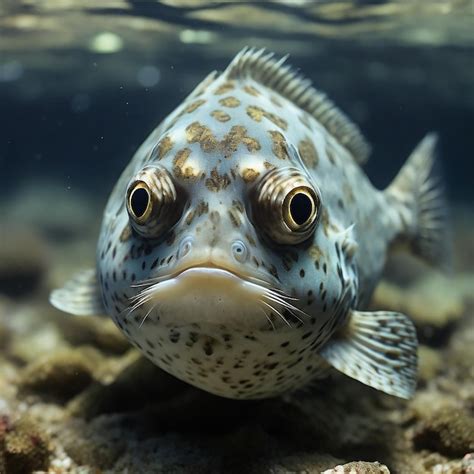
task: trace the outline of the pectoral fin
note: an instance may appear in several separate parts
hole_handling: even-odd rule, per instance
[[[62,311],[76,315],[105,315],[106,311],[103,305],[102,297],[95,269],[88,269],[79,272],[61,288],[52,291],[49,300],[53,306]]]
[[[365,312],[352,310],[349,315],[348,322],[342,333],[334,336],[321,351],[320,355],[331,365],[343,373],[365,384],[389,394],[408,399],[412,396],[416,387],[417,363],[417,340],[415,328],[410,320],[402,313],[381,311],[375,312]]]

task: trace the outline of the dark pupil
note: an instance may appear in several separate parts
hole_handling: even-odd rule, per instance
[[[312,214],[312,201],[306,194],[302,193],[298,193],[291,199],[290,206],[290,210],[291,216],[295,222],[299,225],[306,223]]]
[[[130,203],[131,208],[136,217],[142,217],[146,211],[149,203],[149,195],[147,191],[143,188],[138,188],[132,192]]]

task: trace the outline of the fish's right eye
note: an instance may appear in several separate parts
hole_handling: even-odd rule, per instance
[[[158,165],[149,165],[141,170],[132,180],[128,186],[126,200],[126,206],[132,226],[137,233],[143,237],[155,239],[160,237],[176,223],[182,208],[179,204],[175,187],[172,178],[166,169]]]
[[[263,176],[254,191],[252,198],[252,212],[256,225],[273,241],[278,244],[287,244],[292,245],[302,243],[314,233],[320,212],[321,200],[319,191],[304,173],[293,167],[274,168]]]

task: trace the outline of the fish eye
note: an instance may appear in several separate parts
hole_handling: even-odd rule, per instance
[[[126,205],[131,224],[135,231],[143,237],[155,239],[161,236],[174,225],[179,217],[183,202],[179,200],[172,178],[166,169],[158,165],[149,165],[144,168],[132,179],[127,188]]]
[[[145,219],[149,215],[151,211],[151,201],[150,192],[145,182],[138,182],[135,186],[131,191],[129,195],[128,206],[130,214],[138,221]]]
[[[278,244],[296,244],[301,243],[309,238],[315,230],[321,205],[320,195],[318,189],[310,183],[309,179],[301,170],[291,167],[286,167],[272,170],[262,177],[255,189],[251,200],[252,204],[252,215],[256,226],[260,227],[271,240]]]
[[[283,203],[283,218],[290,229],[294,231],[300,231],[310,224],[317,218],[317,198],[314,192],[310,188],[304,187],[293,189],[288,193]]]

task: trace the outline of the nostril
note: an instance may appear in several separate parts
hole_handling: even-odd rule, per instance
[[[178,251],[177,258],[179,259],[183,258],[188,254],[189,254],[192,248],[193,242],[194,241],[193,237],[189,236],[186,236],[181,242],[179,246]]]
[[[248,255],[248,251],[247,247],[244,242],[240,240],[235,240],[237,241],[234,241],[231,248],[234,258],[240,263],[244,263],[247,259]]]

